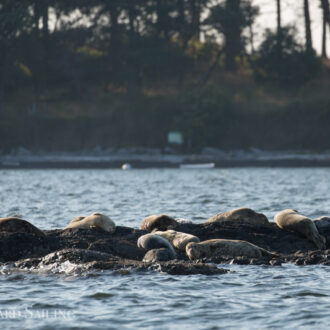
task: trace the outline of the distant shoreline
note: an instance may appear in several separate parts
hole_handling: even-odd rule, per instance
[[[123,164],[128,162],[124,160],[106,161],[35,161],[31,162],[27,161],[15,162],[0,162],[0,169],[120,169]],[[218,160],[214,159],[215,168],[229,168],[252,167],[286,167],[290,168],[299,167],[330,167],[330,159],[281,159],[259,160]],[[179,168],[180,163],[175,163],[167,161],[154,161],[130,160],[129,163],[133,169],[162,168]],[[197,164],[210,163],[210,158],[204,161],[201,160],[197,161],[181,162],[187,164]]]

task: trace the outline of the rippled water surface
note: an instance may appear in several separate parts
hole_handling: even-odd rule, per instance
[[[142,273],[121,274],[106,271],[87,273],[75,265],[67,263],[59,267],[42,270],[37,273],[12,272],[4,267],[0,268],[0,323],[4,329],[49,329],[66,328],[79,329],[108,328],[193,329],[239,328],[243,329],[284,328],[328,328],[330,321],[330,269],[324,266],[304,266],[285,265],[280,267],[244,266],[223,266],[234,271],[226,275],[208,276],[197,275],[185,276],[174,276],[156,273]],[[200,222],[217,213],[241,206],[247,206],[264,213],[272,220],[275,213],[285,208],[293,207],[311,218],[330,214],[330,169],[257,169],[242,169],[186,170],[165,169],[120,171],[114,170],[0,170],[0,217],[19,215],[42,229],[63,228],[73,217],[97,211],[107,214],[119,225],[137,227],[145,216],[155,213],[166,213],[175,217],[189,218],[196,222]]]

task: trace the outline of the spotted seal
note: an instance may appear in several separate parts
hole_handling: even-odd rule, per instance
[[[276,224],[277,224],[279,228],[291,231],[300,233],[316,245],[318,249],[325,249],[325,245],[326,241],[324,237],[320,235],[315,224],[312,220],[305,216],[298,213],[298,211],[291,209],[285,209],[275,215],[274,220]]]
[[[110,233],[114,233],[116,228],[115,224],[108,216],[98,213],[93,213],[93,214],[86,217],[82,216],[77,217],[72,220],[65,228],[66,229],[71,228],[92,229],[94,228],[101,229]]]
[[[186,247],[186,253],[190,260],[192,260],[215,256],[226,256],[233,257],[244,256],[248,258],[259,258],[263,256],[268,256],[273,257],[277,255],[246,241],[240,240],[216,239],[212,239],[198,243],[188,243]]]
[[[161,214],[163,215],[151,215],[147,217],[142,221],[140,225],[140,229],[143,230],[151,231],[155,229],[164,231],[168,229],[169,225],[174,227],[178,224],[175,219],[167,215]]]
[[[168,249],[170,252],[172,256],[176,256],[176,253],[173,247],[168,240],[156,234],[152,233],[140,236],[137,242],[137,246],[144,249],[149,250],[164,248]]]
[[[45,234],[39,229],[33,225],[29,222],[20,218],[14,217],[10,217],[6,218],[0,218],[0,232],[22,233],[26,233],[34,235],[40,237],[45,237]]]
[[[237,208],[232,210],[225,212],[220,213],[212,217],[205,221],[205,223],[211,223],[215,222],[219,223],[242,224],[247,224],[260,226],[269,225],[269,222],[267,218],[264,214],[255,212],[255,211],[249,208]]]
[[[181,232],[179,232],[172,230],[168,230],[166,231],[159,231],[153,232],[156,234],[168,240],[175,248],[179,250],[184,251],[187,244],[191,242],[199,243],[200,241],[201,240],[197,237],[193,235]]]

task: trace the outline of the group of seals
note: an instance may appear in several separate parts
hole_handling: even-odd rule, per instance
[[[163,238],[167,240],[170,246],[182,251],[185,251],[189,259],[193,260],[207,257],[218,256],[228,256],[232,257],[243,256],[250,258],[258,258],[262,256],[272,257],[277,255],[246,241],[222,239],[214,239],[201,242],[198,237],[188,234],[179,232],[168,228],[177,226],[180,222],[169,216],[165,215],[153,215],[144,219],[141,224],[140,228],[146,230],[153,231],[153,233],[142,236],[145,239],[157,241],[157,246],[171,250],[171,248],[164,246],[164,241],[159,238]],[[292,209],[286,209],[275,215],[274,220],[277,226],[281,229],[295,232],[302,235],[315,244],[318,249],[326,249],[326,241],[324,237],[319,234],[316,224],[320,226],[330,223],[330,218],[324,217],[318,219],[314,222],[305,216]],[[264,214],[256,212],[249,208],[237,208],[229,211],[220,213],[212,217],[205,221],[206,225],[213,223],[226,223],[237,226],[243,224],[258,226],[268,226],[270,223]],[[156,248],[154,243],[150,245],[152,249]],[[146,248],[139,243],[138,246]]]
[[[185,252],[191,260],[215,256],[228,256],[232,257],[243,256],[250,258],[258,258],[262,256],[274,256],[276,255],[247,241],[224,239],[213,239],[200,242],[199,237],[186,233],[177,231],[170,228],[181,228],[185,226],[189,226],[189,222],[177,220],[167,215],[161,215],[152,215],[144,219],[139,228],[153,233],[140,236],[137,241],[137,246],[148,251],[145,257],[145,261],[156,260],[174,259],[177,255],[175,248],[180,252]],[[307,217],[292,209],[287,209],[275,214],[274,221],[280,229],[296,232],[315,244],[318,249],[326,249],[326,239],[318,232],[318,228],[330,227],[330,218],[326,217],[322,217],[313,221]],[[264,214],[256,212],[248,208],[240,208],[218,214],[205,221],[206,226],[212,223],[226,223],[237,226],[243,224],[258,226],[270,226],[268,219]],[[116,226],[114,222],[106,215],[99,213],[94,213],[88,216],[80,216],[73,219],[64,229],[74,228],[103,230],[111,234],[115,232]],[[0,232],[21,233],[26,233],[40,237],[45,237],[44,233],[27,221],[19,218],[0,218]]]
[[[176,231],[172,229],[167,229],[174,226],[180,222],[169,216],[165,215],[153,215],[144,219],[139,228],[154,232],[142,236],[138,239],[137,246],[149,250],[165,248],[172,252],[173,247],[180,251],[184,251],[191,260],[199,259],[216,255],[224,255],[233,257],[240,256],[245,256],[251,258],[257,258],[263,255],[274,256],[273,254],[248,242],[242,241],[220,239],[216,239],[200,242],[199,238],[193,235]],[[227,212],[221,213],[206,221],[206,223],[217,222],[230,222],[236,224],[245,223],[255,225],[264,225],[269,224],[268,220],[265,215],[256,212],[247,208],[241,208]],[[156,252],[150,254],[146,254],[146,260],[157,259]]]

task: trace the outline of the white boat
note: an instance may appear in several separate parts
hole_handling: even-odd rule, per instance
[[[126,164],[123,164],[121,168],[123,169],[121,170],[129,170],[133,167],[128,163],[124,163]]]
[[[213,168],[215,167],[215,163],[202,163],[198,164],[180,164],[180,168],[183,169],[208,169]]]

